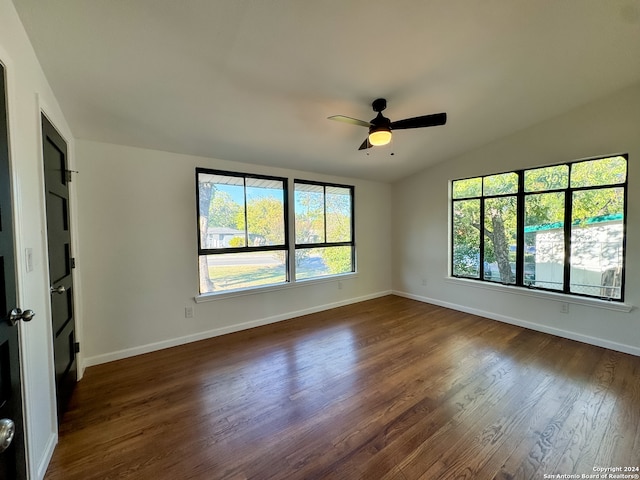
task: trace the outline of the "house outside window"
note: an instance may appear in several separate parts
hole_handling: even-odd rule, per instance
[[[627,191],[627,154],[452,181],[451,213],[452,275],[457,277],[618,301],[624,301],[624,274]]]

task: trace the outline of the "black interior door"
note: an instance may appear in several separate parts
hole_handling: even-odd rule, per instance
[[[56,390],[58,417],[58,421],[61,422],[77,380],[77,368],[76,355],[77,349],[74,314],[72,269],[73,265],[71,246],[69,204],[69,173],[67,159],[67,144],[47,118],[43,114],[42,119],[44,171],[45,177],[47,232],[51,298]]]
[[[16,300],[15,266],[12,221],[12,200],[10,186],[7,112],[6,105],[5,70],[0,63],[0,268],[2,272],[0,279],[0,451],[0,479],[26,479],[26,469],[23,428],[18,329],[9,319],[9,312],[14,311],[14,320],[20,319],[19,311],[15,310]],[[7,442],[12,435],[12,441],[7,446],[2,442]]]

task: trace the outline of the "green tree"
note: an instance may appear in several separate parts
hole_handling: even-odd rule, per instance
[[[210,203],[209,216],[209,227],[224,227],[237,229],[238,227],[237,223],[238,215],[242,210],[242,206],[233,200],[232,196],[228,192],[220,191],[212,198]]]
[[[350,194],[342,194],[328,193],[325,200],[326,204],[326,242],[342,242],[351,240],[351,201]]]
[[[337,189],[336,191],[328,192],[325,196],[325,206],[326,214],[325,218],[326,228],[326,242],[347,242],[351,240],[351,198],[350,191],[346,189]],[[338,247],[329,247],[322,249],[322,257],[325,264],[331,274],[344,273],[349,272],[353,270],[352,261],[352,247],[348,246],[342,246]]]
[[[322,258],[330,274],[334,274],[351,272],[353,270],[352,263],[352,256],[351,251],[352,247],[344,246],[340,246],[338,247],[329,247],[322,249]]]
[[[501,281],[505,283],[514,283],[515,279],[511,267],[509,252],[511,244],[515,243],[516,239],[516,197],[509,196],[505,197],[493,198],[485,200],[485,211],[484,234],[487,239],[485,242],[485,262],[490,262],[495,261],[497,264]],[[474,225],[478,229],[481,227]]]
[[[480,201],[477,199],[467,199],[453,202],[453,234],[454,238],[453,253],[453,262],[454,274],[464,276],[475,277],[479,275],[480,243],[479,229],[480,219]]]
[[[247,231],[250,236],[256,235],[261,237],[253,237],[253,243],[258,245],[263,237],[267,245],[272,245],[283,244],[285,240],[284,236],[285,232],[284,225],[284,208],[281,200],[273,197],[262,197],[249,200],[247,204]],[[245,224],[244,212],[241,211],[236,214],[236,223],[239,229],[244,229]]]
[[[313,243],[324,242],[324,201],[322,192],[308,191],[296,191],[295,229],[296,243]]]

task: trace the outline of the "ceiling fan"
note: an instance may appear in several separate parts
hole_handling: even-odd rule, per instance
[[[388,144],[391,140],[392,134],[392,130],[428,127],[443,125],[447,122],[447,113],[439,113],[409,118],[392,122],[387,118],[383,116],[381,112],[386,109],[387,103],[385,98],[380,98],[373,101],[372,106],[373,110],[378,113],[376,117],[369,122],[341,115],[330,116],[328,119],[339,121],[369,128],[369,135],[360,146],[359,150],[367,149],[373,146],[380,146]]]

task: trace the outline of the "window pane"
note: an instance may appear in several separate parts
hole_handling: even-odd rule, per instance
[[[200,258],[206,258],[210,280],[212,281],[213,288],[207,292],[200,293],[220,292],[282,283],[287,282],[286,251],[270,251],[264,252],[230,253],[215,255],[210,255]]]
[[[516,267],[515,262],[517,238],[517,223],[516,219],[517,213],[517,200],[515,196],[485,199],[485,217],[484,221],[485,241],[484,245],[485,279],[510,284],[516,283]]]
[[[198,173],[199,209],[201,244],[202,249],[213,249],[246,246],[246,240],[244,220],[244,179],[240,177]]]
[[[616,300],[624,300],[623,284],[625,212],[627,188],[627,154],[617,156],[530,169],[469,179],[452,181],[452,275],[521,286],[532,286],[562,292]],[[482,179],[482,190],[478,191],[478,179]]]
[[[623,204],[624,189],[620,187],[580,191],[573,194],[572,228],[571,235],[571,277],[570,292],[617,299],[621,299],[621,285],[623,258],[624,215]]]
[[[295,252],[296,266],[296,279],[299,280],[348,273],[355,271],[353,256],[354,251],[352,226],[353,204],[353,189],[349,187],[323,184],[319,185],[296,182],[294,187],[295,205],[296,246],[317,243],[325,245],[312,248],[296,248]],[[329,245],[348,241],[351,245],[335,246]]]
[[[530,195],[525,197],[525,221],[524,284],[549,289],[562,290],[564,279],[564,225],[565,193],[560,192]]]
[[[507,173],[484,177],[483,182],[483,195],[486,196],[499,195],[504,194],[517,193],[518,189],[518,175],[513,172]]]
[[[295,238],[296,244],[321,243],[325,242],[324,234],[325,230],[324,221],[324,187],[320,185],[313,185],[296,183],[294,192],[295,204]]]
[[[568,184],[568,175],[569,169],[568,165],[557,165],[559,166],[546,167],[524,171],[524,176],[525,192],[534,192],[567,188]]]
[[[246,199],[247,235],[250,246],[277,245],[283,245],[285,241],[284,195],[283,182],[275,180],[246,178]]]
[[[571,188],[583,187],[605,185],[624,183],[626,180],[627,163],[624,157],[619,156],[609,158],[580,162],[572,164],[571,169]]]
[[[480,199],[464,200],[453,202],[453,257],[452,274],[456,276],[479,278],[480,274],[479,260],[480,256]]]
[[[347,188],[326,186],[326,230],[327,242],[347,242],[351,241],[351,190]]]
[[[482,192],[482,178],[480,177],[475,178],[460,180],[453,181],[452,191],[452,195],[454,199],[460,199],[472,197],[477,197],[481,196]]]
[[[339,246],[337,247],[309,248],[304,248],[296,249],[296,279],[300,280],[352,272],[354,268],[352,260],[352,246]]]

